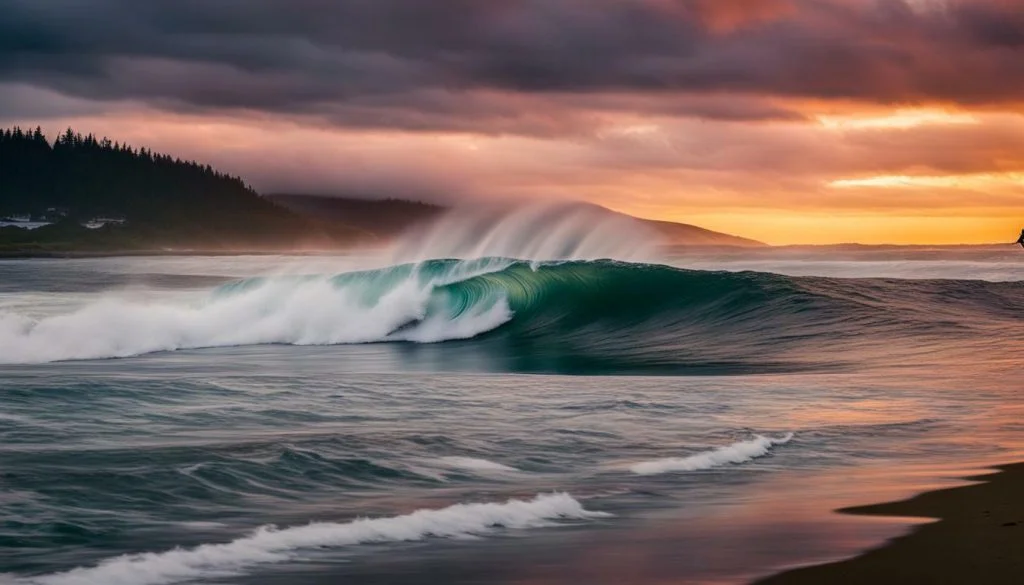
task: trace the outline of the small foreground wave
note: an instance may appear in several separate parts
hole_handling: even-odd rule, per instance
[[[740,464],[767,455],[773,446],[785,444],[792,440],[794,433],[788,433],[779,439],[759,435],[750,440],[738,442],[731,445],[681,458],[666,458],[638,463],[630,467],[631,472],[640,475],[655,475],[673,472],[704,470],[731,464]]]
[[[288,561],[296,551],[374,543],[416,541],[432,537],[446,538],[482,535],[498,527],[514,529],[544,527],[559,519],[588,519],[605,517],[609,514],[587,510],[568,493],[541,494],[531,500],[511,499],[504,503],[458,504],[442,509],[417,511],[407,515],[385,518],[362,518],[346,523],[317,523],[285,529],[263,526],[248,536],[227,543],[202,545],[195,548],[127,555],[106,560],[96,566],[76,568],[69,571],[14,581],[19,585],[164,585],[237,574],[256,565]]]

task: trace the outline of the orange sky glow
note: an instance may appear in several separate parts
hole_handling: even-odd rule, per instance
[[[530,2],[457,3],[458,11],[444,12],[445,0],[426,13],[402,0],[387,0],[377,7],[296,0],[308,9],[274,17],[275,3],[245,15],[222,15],[214,4],[180,22],[142,10],[121,16],[165,40],[147,44],[113,28],[91,67],[66,66],[32,44],[21,50],[19,62],[32,66],[0,74],[0,125],[42,126],[52,136],[68,126],[209,164],[242,177],[260,191],[407,198],[450,203],[504,198],[581,199],[641,217],[683,222],[776,244],[971,244],[1012,242],[1024,225],[1024,4],[1007,0],[597,0],[590,8],[571,0],[553,0],[542,10]],[[202,38],[169,27],[195,22],[216,28],[229,16],[264,41],[204,29]],[[39,15],[24,13],[28,28]],[[97,32],[110,24],[96,16]],[[406,30],[404,22],[430,21]]]
[[[327,194],[393,192],[414,198],[459,201],[462,196],[582,199],[640,217],[685,222],[778,245],[847,243],[892,244],[980,244],[1012,241],[1024,222],[1024,115],[1014,112],[969,111],[899,108],[891,111],[818,115],[809,112],[807,120],[750,123],[665,120],[608,115],[590,135],[554,139],[495,134],[337,130],[306,120],[281,120],[257,116],[201,117],[131,109],[110,115],[61,118],[47,124],[51,135],[68,125],[176,154],[205,160],[246,178],[262,191],[295,190]]]

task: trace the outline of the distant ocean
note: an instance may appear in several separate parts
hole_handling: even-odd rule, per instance
[[[849,555],[906,529],[906,521],[831,515],[832,508],[899,497],[943,483],[981,465],[1020,459],[1024,425],[1024,254],[1014,248],[691,251],[676,249],[650,258],[594,247],[571,233],[519,254],[512,239],[474,250],[465,261],[437,244],[414,246],[418,259],[362,254],[327,256],[151,257],[0,261],[0,584],[41,585],[528,583],[735,583],[791,566]]]

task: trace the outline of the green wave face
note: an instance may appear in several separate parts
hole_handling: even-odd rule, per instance
[[[439,260],[340,274],[327,279],[332,285],[367,307],[375,306],[384,298],[405,287],[430,292],[421,318],[438,317],[456,318],[491,306],[497,302],[506,302],[514,317],[503,329],[524,333],[544,334],[556,330],[567,331],[599,324],[627,327],[654,320],[664,325],[713,319],[740,318],[755,305],[775,303],[782,295],[791,303],[806,302],[785,277],[754,273],[740,274],[683,270],[661,265],[631,264],[612,260],[533,263],[501,258],[489,258],[473,261]],[[217,295],[238,295],[272,283],[292,282],[295,286],[324,279],[320,276],[249,279],[220,287]]]
[[[1024,310],[1024,283],[798,278],[770,274],[711,272],[607,260],[531,263],[505,258],[485,258],[473,261],[439,260],[329,276],[264,277],[222,286],[201,300],[191,296],[155,303],[97,301],[68,314],[37,319],[23,314],[0,320],[0,363],[27,363],[134,356],[152,352],[261,344],[330,345],[415,341],[416,346],[402,346],[403,357],[417,352],[444,369],[475,361],[492,370],[576,372],[764,372],[830,368],[876,360],[898,365],[928,359],[970,359],[963,352],[985,347],[993,335],[1018,335]]]
[[[819,299],[793,285],[790,279],[766,274],[689,271],[658,265],[640,265],[609,261],[539,264],[513,263],[503,270],[479,275],[438,288],[435,294],[445,309],[455,316],[477,305],[504,299],[514,317],[497,329],[484,333],[475,342],[489,352],[521,362],[509,367],[519,370],[592,371],[660,370],[697,365],[706,369],[742,367],[745,363],[765,370],[784,360],[776,337],[794,326],[794,316],[814,311],[823,316],[828,308]]]
[[[634,264],[609,260],[530,263],[499,257],[473,261],[437,260],[338,275],[325,279],[360,309],[351,317],[389,322],[378,334],[324,342],[330,343],[414,341],[422,343],[448,341],[445,352],[457,345],[504,369],[522,371],[603,372],[655,372],[685,370],[736,372],[767,372],[843,366],[837,356],[885,355],[885,348],[918,346],[929,336],[963,334],[960,329],[932,318],[940,308],[931,303],[937,284],[926,282],[794,278],[771,274],[696,271],[651,264]],[[1005,318],[1003,305],[1016,303],[1012,285],[983,284],[955,281],[965,296],[978,297],[978,285],[1000,302],[957,307],[955,311],[979,320]],[[217,294],[234,296],[268,284],[266,280],[250,280],[223,287]],[[326,280],[322,277],[295,277],[295,284]],[[907,308],[880,313],[878,306]],[[941,287],[948,296],[951,284]]]
[[[594,262],[574,262],[534,265],[514,263],[504,270],[479,275],[441,287],[438,292],[446,297],[452,306],[461,309],[498,296],[505,298],[516,317],[509,326],[516,330],[542,333],[552,327],[567,331],[599,323],[607,325],[634,326],[652,319],[674,323],[703,317],[693,311],[702,307],[731,314],[753,304],[770,300],[770,277],[688,271],[655,265],[637,265],[608,261]]]

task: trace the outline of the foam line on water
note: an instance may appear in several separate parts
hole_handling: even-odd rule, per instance
[[[704,470],[731,464],[740,464],[767,455],[774,446],[788,443],[794,437],[793,433],[788,433],[782,437],[774,438],[759,435],[750,440],[737,442],[730,445],[684,457],[658,459],[634,464],[629,469],[634,473],[640,475],[655,475],[673,472]]]
[[[446,508],[420,510],[406,515],[386,518],[363,518],[345,523],[318,523],[283,529],[263,526],[249,535],[227,543],[202,545],[194,548],[122,556],[106,560],[95,566],[14,581],[19,585],[166,585],[243,573],[257,565],[288,561],[297,551],[351,546],[367,543],[380,543],[424,540],[429,537],[450,538],[485,535],[496,528],[521,529],[551,526],[555,520],[574,519],[579,520],[605,517],[609,514],[587,510],[568,493],[541,494],[531,500],[511,499],[503,503],[457,504]]]

